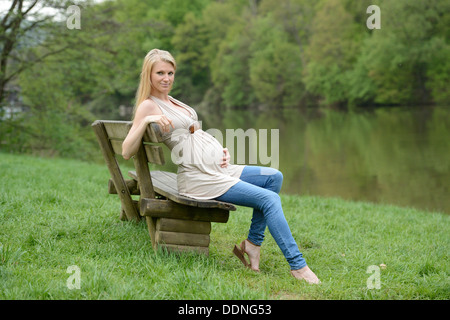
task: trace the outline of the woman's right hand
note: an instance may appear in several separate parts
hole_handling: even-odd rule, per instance
[[[162,115],[151,115],[145,117],[144,120],[147,124],[149,124],[153,122],[158,124],[163,132],[170,132],[170,125],[174,130],[174,126],[172,120],[167,117],[168,116]]]

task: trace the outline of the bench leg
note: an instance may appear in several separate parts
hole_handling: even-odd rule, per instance
[[[152,244],[153,249],[157,249],[156,230],[156,218],[153,218],[148,216],[144,218],[146,218],[146,222],[150,237]]]
[[[155,234],[155,239],[157,247],[161,247],[171,251],[183,252],[192,251],[203,254],[209,255],[209,249],[211,226],[211,222],[175,219],[163,218],[156,219]]]

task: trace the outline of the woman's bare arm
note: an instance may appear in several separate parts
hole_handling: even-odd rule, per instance
[[[146,100],[138,106],[132,126],[127,136],[123,142],[122,147],[122,154],[123,158],[127,160],[137,153],[143,136],[146,129],[149,123],[154,122],[158,124],[163,132],[170,132],[170,125],[173,128],[172,120],[163,115],[156,103],[150,100]]]

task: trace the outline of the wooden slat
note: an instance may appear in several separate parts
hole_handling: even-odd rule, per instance
[[[141,144],[133,160],[137,175],[137,180],[139,185],[140,191],[140,202],[145,199],[155,199],[155,194],[152,183],[149,169],[148,164],[148,160],[144,149],[143,144]],[[146,216],[146,220],[148,229],[150,236],[153,248],[157,250],[157,243],[155,237],[156,220],[150,216]]]
[[[91,125],[94,131],[98,140],[100,148],[104,157],[106,163],[115,187],[115,189],[119,191],[119,197],[122,204],[122,208],[125,212],[127,219],[129,220],[140,221],[140,216],[137,211],[123,177],[119,166],[116,159],[110,142],[107,135],[104,125],[103,121],[96,121]]]
[[[148,161],[148,162],[160,165],[164,165],[165,163],[163,150],[162,150],[161,146],[145,144],[144,146]]]
[[[118,140],[124,140],[126,137],[132,125],[132,122],[128,121],[110,121],[104,120],[103,123],[107,134],[109,139]]]
[[[173,184],[169,181],[164,181],[157,177],[154,180],[153,173],[158,171],[152,171],[152,181],[155,191],[159,194],[180,204],[197,207],[198,205],[198,201],[194,199],[185,197],[179,195],[177,190],[172,188]],[[129,176],[137,180],[137,174],[133,171],[129,171]]]
[[[174,173],[172,177],[167,178],[165,174],[167,172],[159,171],[152,171],[156,173],[155,174],[154,178],[152,175],[152,179],[153,183],[157,185],[162,187],[166,192],[169,192],[175,195],[179,196],[176,178],[176,176]],[[187,202],[198,202],[194,199],[185,197]]]
[[[209,246],[210,238],[209,234],[201,234],[183,233],[179,232],[161,231],[156,231],[156,239],[157,243],[172,244],[179,245],[196,246],[205,247]]]
[[[156,229],[158,231],[166,231],[187,233],[204,234],[210,234],[211,230],[211,222],[182,220],[180,219],[173,219],[161,218],[157,220]]]
[[[126,137],[132,125],[132,121],[114,121],[102,120],[105,127],[107,134],[110,139],[122,140],[123,141]],[[162,142],[162,134],[159,127],[156,123],[150,123],[146,130],[144,134],[143,141],[146,142],[151,142],[155,143]]]
[[[116,155],[122,155],[122,146],[123,140],[116,140],[110,139],[110,141],[113,151]]]
[[[170,200],[166,200],[143,198],[141,196],[140,205],[140,215],[148,217],[177,219],[199,221],[206,221],[224,223],[228,221],[229,215],[229,211],[227,210],[216,208],[203,208],[181,205]]]
[[[175,188],[174,190],[174,185],[172,181],[165,180],[161,180],[161,175],[158,173],[161,171],[151,171],[152,179],[152,183],[155,184],[155,183],[160,184],[164,182],[165,183],[165,187],[168,191],[169,192],[178,193],[177,189]],[[137,179],[137,176],[136,171],[129,171],[128,174],[131,178],[136,179]],[[176,184],[175,182],[175,186],[176,188]]]
[[[132,179],[128,179],[124,181],[131,195],[139,195],[140,193],[140,191],[136,180]],[[111,178],[108,182],[108,193],[111,194],[117,194],[117,190],[116,190],[113,182]]]
[[[148,162],[160,165],[165,165],[164,154],[161,146],[145,144],[144,147],[147,156]],[[110,142],[112,146],[113,150],[115,154],[121,156],[122,154],[122,146],[123,140],[110,139]]]
[[[167,189],[169,192],[169,190],[175,194],[179,195],[178,192],[177,179],[176,174],[170,172],[158,171],[153,171],[155,172],[155,176],[151,178],[154,180],[156,184],[160,185],[164,185]]]
[[[152,142],[156,143],[158,142],[162,142],[162,134],[158,124],[154,123],[150,123],[146,130],[144,134],[143,141],[146,142]]]
[[[158,246],[171,252],[183,253],[184,252],[193,252],[206,255],[207,257],[209,254],[209,247],[204,247],[190,246],[180,245],[162,244],[158,244]]]

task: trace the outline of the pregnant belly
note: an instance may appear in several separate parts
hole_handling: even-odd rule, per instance
[[[187,139],[184,140],[175,146],[172,150],[172,160],[177,164],[184,166],[195,166],[206,169],[207,168],[215,170],[220,170],[220,164],[222,163],[223,153],[223,146],[212,136],[202,130],[198,130]]]

